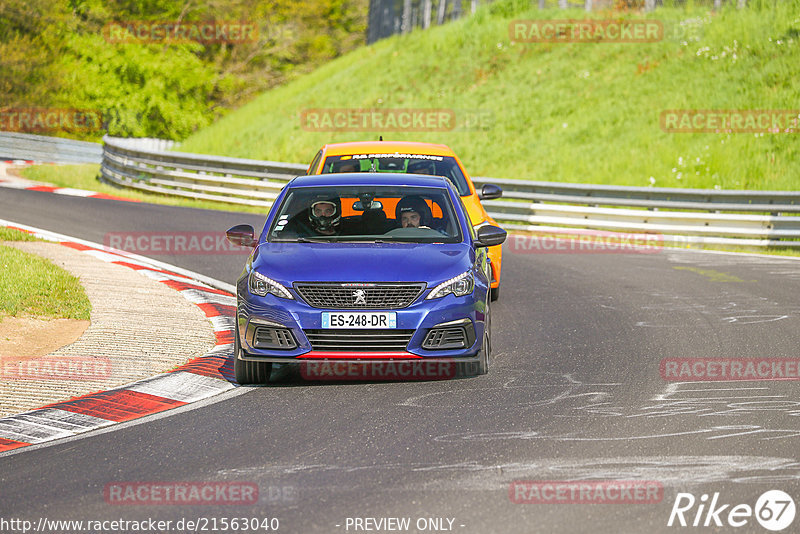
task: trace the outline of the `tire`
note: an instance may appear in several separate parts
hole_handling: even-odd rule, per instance
[[[498,284],[498,287],[490,289],[490,298],[491,302],[497,301],[499,299],[500,293],[500,287]]]
[[[236,380],[240,385],[257,384],[266,384],[269,380],[272,368],[272,364],[268,362],[257,362],[241,360],[239,357],[242,352],[239,340],[238,323],[234,332],[234,373]]]
[[[479,375],[484,375],[488,373],[491,360],[491,316],[487,305],[487,313],[486,326],[484,331],[483,342],[482,346],[479,352],[479,359],[477,373]]]

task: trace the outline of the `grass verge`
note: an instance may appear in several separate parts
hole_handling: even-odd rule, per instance
[[[6,227],[0,226],[0,242],[5,241],[41,241],[31,234],[18,230]]]
[[[652,13],[540,9],[530,0],[501,0],[481,6],[475,14],[447,24],[386,39],[339,57],[312,73],[268,92],[184,141],[180,151],[307,163],[322,144],[378,138],[446,143],[454,149],[473,176],[637,186],[775,190],[800,190],[800,151],[795,133],[668,133],[659,125],[662,110],[796,110],[800,84],[796,66],[800,63],[800,2],[796,0],[773,2],[750,0],[745,9],[736,9],[736,2],[726,2],[719,12],[687,1],[685,8],[660,7]],[[515,20],[590,19],[660,19],[667,31],[662,41],[633,43],[528,43],[512,41],[508,26]],[[303,123],[304,113],[313,109],[447,109],[455,112],[457,122],[473,115],[478,119],[449,131],[416,132],[370,126],[367,131],[323,131]]]
[[[47,260],[36,255],[27,253],[12,247],[0,245],[0,312],[0,321],[4,315],[16,316],[24,314],[48,318],[60,318],[90,320],[91,305],[78,278]],[[12,230],[0,229],[0,240],[28,240],[19,236],[15,239],[12,233],[23,234]]]

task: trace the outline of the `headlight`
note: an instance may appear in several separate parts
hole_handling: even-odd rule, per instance
[[[426,299],[440,298],[452,293],[456,296],[464,296],[471,293],[474,288],[474,277],[471,271],[467,271],[440,284],[430,292]]]
[[[269,293],[282,298],[291,299],[295,299],[284,286],[277,282],[253,270],[250,274],[248,282],[251,293],[260,296],[265,296]]]

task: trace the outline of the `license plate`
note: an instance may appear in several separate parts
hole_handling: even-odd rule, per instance
[[[379,313],[373,312],[322,312],[322,329],[334,329],[338,328],[345,329],[353,328],[372,329],[382,329],[380,328],[392,329],[396,328],[396,313],[392,312]]]

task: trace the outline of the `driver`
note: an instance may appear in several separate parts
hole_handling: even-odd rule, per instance
[[[428,205],[422,197],[415,195],[411,195],[403,198],[399,201],[396,207],[396,219],[400,224],[402,228],[417,227],[429,228],[433,221],[432,213]]]
[[[430,175],[435,175],[434,163],[430,161],[426,160],[413,160],[408,163],[407,169],[407,173],[413,174]]]
[[[308,216],[311,227],[317,233],[321,235],[338,235],[340,230],[341,218],[341,200],[337,197],[315,197],[311,202]]]

